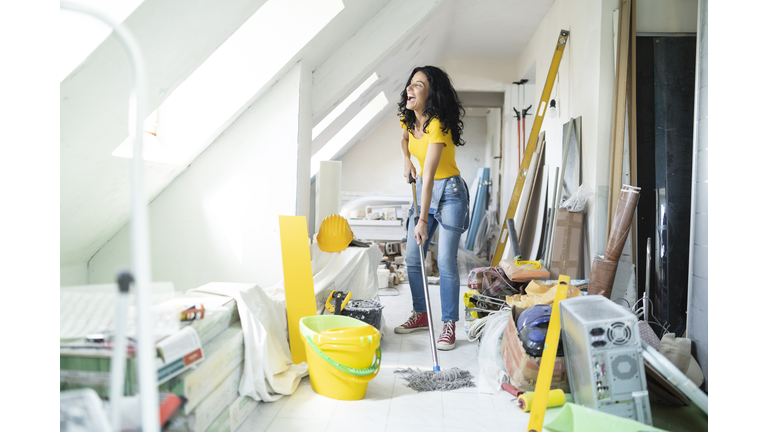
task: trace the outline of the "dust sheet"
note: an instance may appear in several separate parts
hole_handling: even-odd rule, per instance
[[[367,300],[378,300],[378,289],[377,270],[384,253],[374,244],[367,248],[355,247],[350,247],[340,252],[323,252],[316,243],[312,243],[310,249],[316,307],[319,314],[323,314],[326,301],[333,290],[352,293],[352,299]],[[285,308],[285,288],[282,280],[274,285],[265,289],[266,294]]]
[[[308,367],[305,361],[296,366],[292,363],[288,342],[285,304],[274,301],[259,286],[252,284],[215,282],[189,291],[222,295],[234,298],[236,302],[244,335],[245,349],[245,366],[239,388],[239,396],[248,396],[258,401],[274,401],[285,395],[291,395],[298,386],[300,379],[308,374]]]

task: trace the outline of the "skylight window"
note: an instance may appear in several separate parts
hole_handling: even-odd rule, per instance
[[[364,82],[340,104],[316,125],[312,130],[312,138],[313,140],[329,126],[334,121],[355,101],[375,82],[379,79],[378,75],[374,73]]]
[[[330,21],[344,8],[343,0],[270,0],[259,9],[164,101],[160,108],[161,114],[158,138],[168,150],[184,163],[188,163],[201,152],[212,136],[220,131],[227,121],[237,114],[266,83]]]
[[[315,175],[319,169],[320,162],[330,160],[365,126],[380,112],[387,106],[388,100],[382,91],[373,99],[354,117],[330,140],[311,158],[311,176]]]
[[[98,19],[84,13],[62,9],[59,13],[59,31],[56,37],[59,46],[58,53],[58,68],[57,73],[60,83],[91,54],[112,32],[112,28]],[[145,0],[77,0],[78,3],[99,11],[112,18],[116,22],[121,23]]]

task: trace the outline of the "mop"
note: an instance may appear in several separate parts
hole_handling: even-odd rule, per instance
[[[423,247],[419,245],[420,262],[427,309],[427,315],[430,341],[433,363],[433,371],[422,371],[418,369],[406,368],[408,369],[398,369],[394,373],[401,374],[403,379],[407,381],[406,386],[419,392],[424,391],[433,391],[435,390],[444,391],[457,389],[465,387],[475,387],[472,375],[467,371],[461,370],[455,367],[448,370],[442,371],[438,363],[437,353],[432,321],[430,300],[425,267]],[[411,175],[409,180],[412,185],[414,202],[414,211],[415,223],[419,216],[416,193],[415,180]]]

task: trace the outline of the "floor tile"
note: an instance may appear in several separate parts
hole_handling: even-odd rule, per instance
[[[267,432],[294,432],[298,431],[305,432],[325,432],[331,420],[311,419],[285,418],[276,417],[265,431]]]
[[[370,382],[369,381],[364,400],[389,400],[392,396],[396,378],[394,375],[389,376],[387,375],[379,375]]]
[[[445,409],[443,418],[444,424],[453,427],[459,427],[467,430],[484,431],[495,430],[501,426],[495,410],[491,407],[485,409],[481,404],[476,405],[466,405],[462,408],[458,408],[454,407],[450,409]]]
[[[437,424],[427,424],[411,425],[398,423],[390,424],[388,423],[386,426],[385,432],[408,432],[412,431],[425,432],[444,432],[445,429],[440,420]],[[466,430],[463,432],[471,432]]]
[[[389,414],[390,402],[387,398],[382,400],[339,401],[333,415],[332,420],[352,420],[359,421],[363,423],[373,423],[385,424]]]
[[[386,432],[386,425],[384,422],[372,421],[368,421],[356,419],[334,418],[336,419],[331,420],[327,428],[327,432]]]
[[[527,427],[530,418],[530,414],[524,412],[518,408],[506,411],[497,411],[497,417],[499,420],[501,426],[504,430],[515,431],[525,431]]]
[[[394,398],[391,404],[387,421],[387,425],[399,425],[403,426],[403,430],[414,430],[429,426],[443,426],[443,410],[440,404],[430,405],[426,405],[422,403],[414,403],[396,404]]]
[[[279,418],[310,419],[325,420],[330,420],[339,401],[325,397],[321,395],[317,395],[309,397],[298,397],[292,396],[279,411],[275,417]]]
[[[407,387],[407,383],[396,370],[407,367],[418,368],[424,371],[431,371],[433,366],[429,335],[427,331],[402,335],[393,333],[393,328],[407,319],[412,309],[410,289],[406,283],[399,286],[400,296],[381,296],[380,301],[385,304],[382,316],[388,325],[381,340],[382,362],[377,376],[369,382],[365,397],[358,401],[337,401],[318,394],[312,390],[308,377],[303,379],[294,395],[272,403],[262,403],[257,406],[259,415],[249,420],[249,429],[243,429],[239,432],[324,431],[400,432],[405,431],[432,432],[481,430],[485,432],[500,430],[516,430],[511,428],[501,429],[502,420],[507,423],[525,421],[527,426],[527,418],[510,410],[498,410],[502,403],[499,397],[478,393],[477,388],[468,388],[450,391],[417,392]],[[477,343],[468,341],[461,320],[457,325],[457,348],[451,351],[438,351],[438,361],[443,370],[454,367],[470,371],[476,378],[480,368],[477,362]],[[429,286],[436,332],[441,331],[439,286]],[[489,413],[483,412],[483,407],[490,409]],[[482,412],[483,419],[476,418]]]

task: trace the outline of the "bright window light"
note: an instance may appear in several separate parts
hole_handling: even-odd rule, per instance
[[[158,136],[165,146],[187,164],[199,154],[212,136],[229,120],[300,50],[328,23],[344,8],[343,0],[270,0],[260,8],[164,101],[161,107],[162,114],[159,127],[161,132]]]
[[[374,73],[341,103],[312,129],[312,138],[313,140],[346,110],[352,102],[356,101],[360,96],[364,92],[375,82],[379,79],[378,75]]]
[[[95,50],[112,33],[112,28],[98,19],[84,13],[61,9],[59,13],[59,31],[56,37],[58,61],[57,73],[60,83]],[[78,3],[99,11],[112,18],[116,22],[121,23],[145,0],[77,0]]]
[[[330,140],[311,158],[311,176],[315,175],[319,169],[320,162],[330,160],[366,125],[389,103],[383,91],[373,99],[353,118]]]

